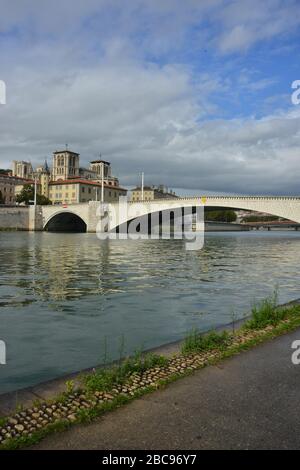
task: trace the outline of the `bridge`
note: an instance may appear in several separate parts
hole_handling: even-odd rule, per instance
[[[300,224],[300,197],[276,196],[200,196],[198,197],[182,197],[170,199],[156,199],[151,201],[139,202],[129,202],[125,204],[113,203],[104,203],[103,205],[99,202],[93,201],[83,204],[42,206],[38,206],[35,210],[35,216],[32,217],[31,230],[91,232],[113,230],[119,225],[144,216],[158,214],[167,211],[183,210],[188,208],[207,207],[216,207],[240,209],[262,212],[287,219]],[[34,211],[33,206],[30,211]]]

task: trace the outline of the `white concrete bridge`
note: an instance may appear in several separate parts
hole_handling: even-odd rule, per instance
[[[198,197],[183,197],[175,199],[159,199],[143,203],[129,202],[126,207],[117,203],[110,204],[106,203],[101,207],[101,203],[93,201],[83,204],[43,206],[38,206],[36,210],[35,224],[32,216],[31,230],[37,230],[62,231],[75,225],[79,231],[96,232],[96,230],[113,230],[121,223],[125,223],[145,215],[186,208],[197,207],[219,207],[250,210],[268,213],[268,214],[281,217],[300,223],[300,197],[272,196],[200,196]]]

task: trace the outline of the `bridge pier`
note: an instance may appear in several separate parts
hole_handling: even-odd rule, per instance
[[[43,213],[42,206],[35,206],[31,205],[33,206],[29,206],[29,231],[42,231],[43,229]]]

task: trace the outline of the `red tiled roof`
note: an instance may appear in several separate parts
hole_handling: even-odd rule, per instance
[[[77,179],[58,180],[49,182],[49,185],[54,186],[52,185],[72,184],[86,184],[88,185],[101,187],[103,185],[100,183],[95,182],[88,180],[81,179],[75,178]],[[119,186],[114,186],[103,183],[105,188],[109,188],[114,190],[118,190],[127,191],[126,189]]]

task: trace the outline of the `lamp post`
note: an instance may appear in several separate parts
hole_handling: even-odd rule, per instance
[[[102,163],[101,180],[101,203],[105,202],[104,201],[104,163]]]
[[[144,172],[141,173],[142,180],[141,185],[142,201],[144,201]]]
[[[35,175],[34,180],[34,206],[36,209],[37,201],[37,178]]]

